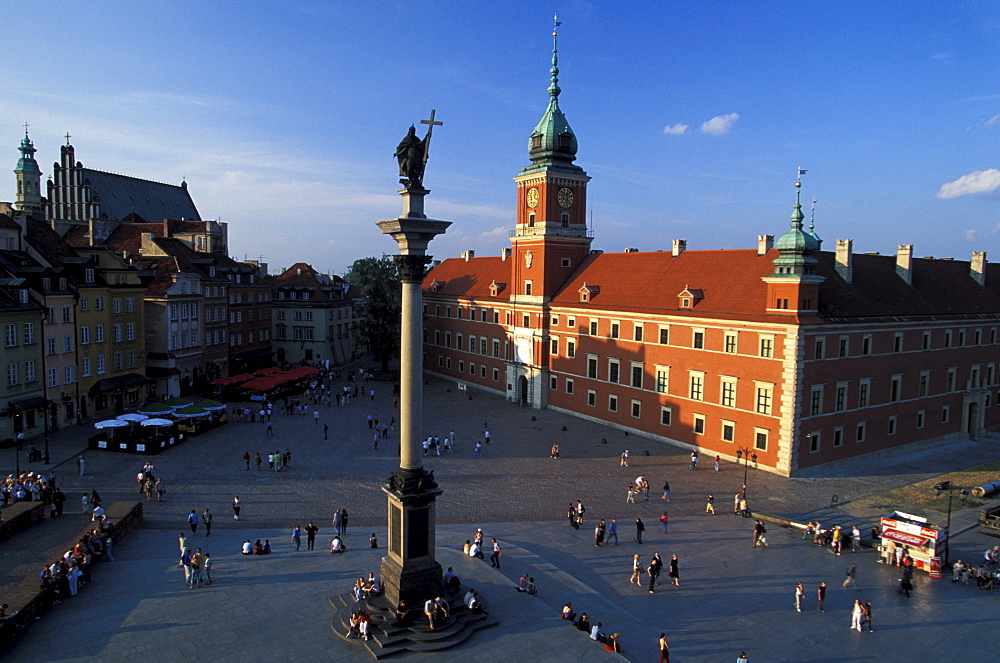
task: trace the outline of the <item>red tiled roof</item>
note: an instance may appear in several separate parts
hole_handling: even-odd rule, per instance
[[[887,317],[929,318],[938,317],[986,317],[995,318],[1000,310],[1000,264],[987,264],[986,269],[986,286],[981,286],[970,276],[970,261],[913,258],[912,263],[912,284],[908,284],[896,274],[896,257],[892,255],[879,256],[864,254],[854,254],[852,282],[847,284],[835,271],[835,253],[820,253],[817,272],[827,278],[820,288],[820,316],[827,319],[848,321],[866,318]]]
[[[754,249],[738,250],[691,250],[674,257],[671,252],[602,253],[589,255],[551,301],[553,305],[600,310],[757,320],[786,321],[792,317],[766,313],[767,284],[760,278],[772,274],[777,251],[772,249],[762,256]],[[986,264],[986,286],[979,286],[971,276],[969,261],[914,258],[912,262],[912,284],[906,284],[896,273],[896,256],[853,255],[853,283],[847,283],[836,273],[834,252],[820,252],[816,273],[826,279],[820,286],[820,320],[843,321],[878,318],[985,317],[995,318],[1000,310],[1000,264]],[[510,279],[510,264],[496,256],[470,259],[456,258],[443,261],[426,276],[423,284],[428,297],[507,299],[510,293],[501,291],[499,298],[490,298],[489,287],[493,282],[504,283]],[[686,289],[704,294],[691,310],[678,308],[678,294]],[[599,289],[588,302],[580,302],[580,289],[585,285]],[[440,284],[435,294],[429,290],[436,281]]]
[[[510,275],[510,258],[505,262],[499,257],[474,257],[466,261],[463,257],[444,260],[427,274],[423,282],[423,287],[429,296],[432,284],[437,281],[442,283],[435,294],[443,296],[477,299],[494,299],[490,294],[490,286],[494,280],[500,283],[507,283]],[[496,299],[507,299],[505,295]],[[506,295],[510,293],[500,293]]]

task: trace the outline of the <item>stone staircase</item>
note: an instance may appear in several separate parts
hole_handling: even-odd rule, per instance
[[[414,607],[410,626],[394,627],[395,609],[383,596],[374,597],[357,603],[351,593],[341,594],[328,599],[334,613],[330,626],[335,634],[342,639],[365,649],[377,660],[405,652],[424,653],[439,652],[461,644],[481,629],[497,626],[500,621],[486,613],[473,614],[462,604],[461,599],[467,589],[463,587],[456,597],[449,599],[449,618],[431,631],[419,607]],[[371,617],[368,640],[348,638],[351,614],[360,608],[365,610]]]

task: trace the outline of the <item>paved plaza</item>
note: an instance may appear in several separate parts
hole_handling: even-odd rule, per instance
[[[656,661],[658,634],[667,633],[673,661],[733,661],[742,649],[752,661],[906,661],[917,660],[994,661],[1000,648],[1000,596],[918,574],[919,586],[910,600],[895,593],[894,569],[877,563],[873,551],[834,556],[773,525],[767,550],[751,548],[752,521],[730,515],[732,496],[743,483],[744,469],[728,462],[715,473],[707,459],[692,473],[686,451],[559,413],[518,408],[486,394],[461,392],[444,381],[429,380],[425,392],[425,432],[457,436],[456,452],[424,459],[445,492],[438,502],[438,560],[482,593],[500,624],[435,657],[451,661],[619,660],[558,618],[565,600],[620,635],[625,660]],[[146,525],[115,548],[116,562],[97,566],[93,583],[31,627],[5,657],[17,661],[365,660],[367,653],[331,633],[328,597],[347,591],[358,576],[376,570],[385,545],[385,498],[378,486],[396,466],[397,434],[373,447],[366,416],[394,417],[390,384],[374,383],[375,401],[366,396],[345,407],[319,406],[320,424],[310,416],[276,416],[274,438],[259,424],[233,422],[152,459],[168,487],[166,502],[146,504]],[[923,447],[849,462],[836,469],[791,481],[749,468],[748,491],[752,508],[761,513],[790,516],[829,507],[832,494],[840,496],[841,508],[871,526],[876,513],[870,506],[851,511],[863,497],[997,458],[1000,438]],[[89,431],[74,429],[52,435],[52,457],[71,512],[82,494],[96,488],[107,502],[138,498],[134,478],[145,458],[87,451],[87,477],[77,477],[75,460]],[[83,525],[83,515],[68,515],[0,544],[0,589],[37,567],[32,561]],[[188,591],[177,566],[177,533],[186,530],[185,514],[208,507],[217,519],[210,539],[201,530],[191,543],[212,553],[214,585]],[[654,551],[680,559],[680,587],[669,587],[665,573],[654,594],[628,583],[632,554],[640,553],[645,564]],[[461,546],[479,526],[503,545],[502,569],[461,555]],[[244,471],[242,454],[287,449],[293,452],[290,471]],[[952,559],[978,559],[984,548],[1000,542],[971,528],[954,540]],[[349,509],[348,553],[337,557],[327,554],[335,508]],[[288,536],[293,525],[311,520],[320,527],[316,552],[296,551]],[[849,631],[851,603],[859,597],[874,604],[874,633]],[[593,524],[598,519],[618,518],[620,545],[593,546]],[[640,473],[652,484],[649,502],[625,504],[626,484]],[[247,539],[270,538],[274,554],[244,559],[238,547]],[[574,531],[565,520],[565,506],[579,498],[587,507],[585,527]],[[519,595],[512,587],[522,572],[535,577],[540,596]],[[844,570],[857,561],[860,591],[840,588]],[[825,614],[815,610],[815,590],[821,580],[830,585]],[[975,520],[972,509],[956,512],[952,529],[967,529]],[[472,451],[486,421],[492,440],[479,458]],[[803,613],[794,611],[794,586],[801,579],[807,591]],[[642,546],[633,541],[636,516],[648,524]],[[243,500],[241,520],[234,523],[229,505],[235,494]],[[670,513],[670,534],[659,533],[658,516],[666,507]],[[715,494],[718,516],[703,514],[706,494]],[[12,451],[2,451],[0,471],[12,471]],[[658,499],[664,478],[671,482],[671,502]],[[631,468],[619,467],[622,449],[631,449]],[[378,533],[380,550],[367,548],[371,532]],[[560,443],[561,460],[547,457],[554,442]],[[323,440],[322,424],[330,425],[330,440]]]

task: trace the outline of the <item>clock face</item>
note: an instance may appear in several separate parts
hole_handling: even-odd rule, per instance
[[[539,198],[539,193],[537,188],[533,187],[528,190],[526,198],[527,204],[529,208],[534,208],[537,206]]]
[[[559,190],[557,196],[558,204],[564,208],[570,208],[573,203],[573,190],[564,187]]]

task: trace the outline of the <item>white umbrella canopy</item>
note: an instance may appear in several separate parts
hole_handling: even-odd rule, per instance
[[[174,423],[170,420],[159,418],[151,418],[140,422],[140,426],[168,426]]]
[[[118,420],[129,422],[141,422],[146,420],[149,418],[147,415],[135,413],[127,413],[116,417],[117,421]]]
[[[100,429],[111,428],[124,427],[129,425],[127,421],[121,421],[117,419],[113,419],[111,420],[107,420],[94,423],[95,428]]]

